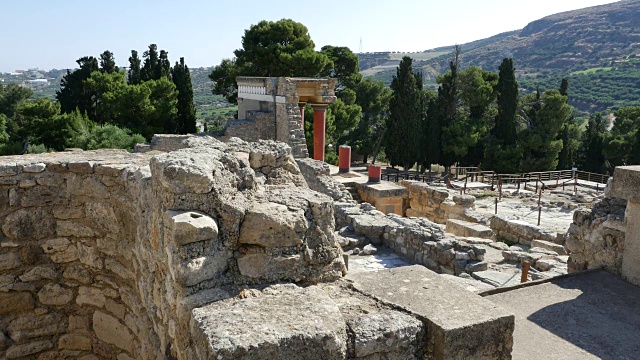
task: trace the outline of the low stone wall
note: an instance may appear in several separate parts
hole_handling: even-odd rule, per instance
[[[558,233],[550,232],[540,227],[521,220],[511,219],[508,215],[493,215],[489,221],[490,227],[496,234],[496,238],[500,241],[505,241],[511,243],[517,243],[530,246],[533,240],[541,240],[563,245],[565,241],[565,237],[563,233]]]
[[[155,150],[165,152],[175,151],[181,149],[185,147],[183,141],[194,136],[195,135],[186,135],[164,134],[157,134],[152,137],[151,141],[147,144],[136,144],[134,148],[134,152],[139,153],[143,153]]]
[[[395,214],[387,215],[377,210],[367,203],[356,205],[349,203],[335,203],[337,225],[351,225],[356,234],[365,236],[374,244],[384,244],[398,253],[417,263],[425,266],[432,270],[446,274],[459,274],[463,272],[469,273],[486,270],[488,265],[483,261],[486,250],[478,246],[473,245],[445,233],[443,226],[434,223],[424,218],[404,218]]]
[[[234,140],[229,146],[209,138],[192,137],[178,142],[183,149],[155,156],[111,150],[4,157],[0,159],[0,217],[3,235],[0,246],[0,358],[79,359],[194,359],[211,346],[204,337],[192,331],[192,309],[219,299],[222,287],[277,282],[309,282],[330,281],[340,278],[346,271],[335,235],[332,201],[329,197],[308,189],[287,145],[268,142],[250,144]]]
[[[330,174],[330,169],[327,163],[309,158],[295,159],[298,166],[309,188],[329,196],[335,200],[344,202],[353,200],[352,196],[345,187],[345,186],[333,180]]]
[[[456,219],[465,221],[482,223],[487,222],[485,218],[474,210],[475,197],[468,195],[454,195],[452,200],[448,200],[449,196],[449,192],[444,188],[440,188],[432,187],[427,184],[415,181],[402,180],[399,184],[406,187],[408,191],[405,196],[406,210],[405,209],[406,216],[413,217],[425,217],[434,222],[441,224],[446,224],[447,219]]]
[[[574,212],[573,222],[570,226],[567,236],[566,245],[570,253],[568,265],[568,272],[575,272],[590,269],[603,268],[612,273],[620,274],[622,263],[625,240],[626,225],[624,216],[627,204],[626,200],[614,198],[604,198],[593,206],[592,210],[578,210]]]

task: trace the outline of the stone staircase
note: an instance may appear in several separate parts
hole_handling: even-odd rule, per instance
[[[353,199],[359,203],[363,201],[362,200],[359,194],[355,183],[344,183],[345,187],[347,190],[351,195]]]

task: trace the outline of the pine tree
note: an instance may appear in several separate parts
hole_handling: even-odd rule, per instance
[[[177,127],[176,131],[181,134],[193,133],[197,132],[196,127],[196,121],[195,110],[193,100],[193,92],[191,79],[189,70],[182,56],[180,62],[176,62],[174,66],[171,70],[171,76],[178,92],[177,115]]]
[[[116,66],[114,57],[113,53],[108,50],[107,50],[100,54],[100,71],[106,73],[111,73],[118,72],[119,68]]]
[[[129,67],[127,79],[128,84],[132,85],[136,85],[141,83],[141,61],[136,50],[131,50],[131,57],[129,57]]]

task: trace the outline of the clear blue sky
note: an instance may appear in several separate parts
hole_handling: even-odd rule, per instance
[[[96,56],[107,49],[115,53],[117,65],[126,66],[132,48],[142,53],[150,43],[156,43],[160,49],[167,50],[172,63],[183,56],[190,67],[212,66],[218,64],[222,58],[232,57],[232,51],[240,46],[244,30],[263,19],[270,20],[290,18],[306,25],[318,49],[324,45],[347,46],[357,53],[361,37],[363,51],[420,51],[440,46],[465,43],[523,27],[529,22],[558,12],[614,2],[603,0],[539,0],[526,2],[517,0],[474,0],[440,1],[428,0],[396,1],[362,0],[288,1],[150,0],[114,0],[108,1],[64,0],[0,0],[0,13],[3,19],[0,46],[0,72],[38,67],[42,69],[76,67],[75,60],[86,55]]]

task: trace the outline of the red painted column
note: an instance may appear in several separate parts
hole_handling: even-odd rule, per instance
[[[379,165],[369,165],[368,168],[368,182],[371,183],[379,183],[381,179],[381,166]]]
[[[305,111],[304,111],[306,103],[298,103],[299,109],[300,109],[301,119],[301,123],[303,131],[304,131],[305,119]]]
[[[350,171],[351,153],[351,147],[347,145],[341,145],[339,148],[339,172],[342,173],[347,173]]]
[[[314,112],[314,122],[313,126],[314,132],[314,159],[324,161],[325,157],[325,137],[326,117],[326,113],[327,105],[312,105]]]

